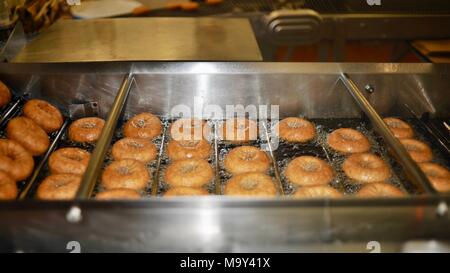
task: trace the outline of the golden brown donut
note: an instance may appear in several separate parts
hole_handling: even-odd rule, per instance
[[[27,117],[19,116],[21,117],[16,117],[10,120],[7,126],[7,137],[17,142],[34,156],[42,155],[46,152],[48,148],[50,143],[49,138],[45,131],[38,125],[33,121]]]
[[[210,128],[205,120],[194,118],[181,118],[172,123],[170,127],[170,134],[172,139],[178,141],[184,140],[187,141],[209,139],[211,131]]]
[[[89,117],[85,118],[81,118],[71,123],[69,127],[69,138],[73,141],[81,143],[93,143],[97,141],[101,134],[105,123],[103,119],[95,117]]]
[[[82,176],[71,174],[53,174],[44,179],[39,186],[37,190],[37,198],[45,200],[65,200],[74,199],[77,191],[81,183]]]
[[[124,159],[112,162],[104,171],[102,176],[101,183],[105,189],[123,188],[127,188],[137,190],[137,191],[144,190],[150,180],[150,176],[145,164],[139,161],[131,159]]]
[[[0,200],[12,200],[16,198],[18,193],[18,189],[15,181],[10,177],[8,175],[6,172],[0,171]]]
[[[379,157],[373,154],[367,153],[363,153],[359,154],[354,154],[349,156],[344,162],[342,166],[343,170],[348,177],[358,182],[363,183],[383,182],[389,178],[391,174],[389,166]]]
[[[368,198],[383,197],[402,197],[406,195],[405,193],[393,185],[381,182],[376,182],[378,183],[374,183],[366,184],[362,187],[361,188],[356,195],[358,197]]]
[[[124,188],[116,188],[114,189],[106,190],[101,192],[96,195],[95,199],[100,200],[134,200],[142,198],[138,191],[132,189]]]
[[[8,104],[10,102],[11,98],[11,93],[8,87],[1,81],[0,82],[0,108],[2,108]]]
[[[243,143],[251,141],[256,140],[258,136],[258,124],[254,120],[250,120],[245,118],[234,118],[226,120],[221,126],[221,130],[220,128],[219,131],[221,139],[234,143]]]
[[[411,138],[414,136],[414,132],[410,125],[407,123],[397,118],[389,117],[388,118],[384,118],[383,120],[387,125],[395,137],[401,139],[407,138]]]
[[[52,174],[58,174],[63,173],[72,174],[83,175],[89,163],[90,157],[90,153],[82,149],[78,148],[66,147],[68,148],[62,148],[55,151],[50,155],[49,160],[49,169]]]
[[[270,162],[269,158],[266,153],[258,148],[251,146],[241,146],[231,150],[226,156],[224,160],[224,166],[227,171],[233,174],[236,174],[248,172],[266,172],[270,166]]]
[[[186,187],[171,187],[170,189],[165,192],[163,196],[165,197],[184,196],[198,196],[209,195],[208,191],[202,188]]]
[[[328,145],[333,149],[339,152],[347,154],[352,153],[361,153],[369,151],[370,147],[370,144],[366,136],[365,136],[360,132],[356,130],[348,128],[341,128],[336,130],[329,134],[328,139]]]
[[[29,118],[38,124],[46,133],[50,133],[58,130],[62,126],[63,122],[63,117],[60,111],[54,106],[47,102],[43,100],[36,99],[32,99],[27,102],[24,106],[23,111],[23,115]]]
[[[160,119],[156,116],[148,112],[144,112],[137,115],[129,119],[124,126],[124,134],[126,137],[141,138],[148,139],[152,139],[161,134],[162,130],[162,125]]]
[[[32,155],[24,149],[21,145],[16,142],[12,140],[4,139],[0,139],[0,170],[6,172],[10,177],[16,181],[21,181],[25,179],[30,176],[33,170],[34,166],[34,161]]]
[[[200,187],[208,183],[212,180],[213,176],[213,170],[206,160],[200,159],[185,159],[181,160],[175,161],[167,167],[165,174],[165,181],[172,187],[177,187],[181,186],[190,187]]]
[[[420,163],[419,166],[428,178],[430,182],[435,189],[440,192],[449,192],[450,190],[450,171],[446,168],[438,164],[434,163]]]
[[[211,146],[209,142],[203,139],[202,140],[192,141],[178,141],[174,140],[170,141],[167,147],[167,153],[170,159],[175,160],[186,159],[190,158],[201,159],[206,159],[210,157],[211,151]]]
[[[274,196],[278,193],[274,182],[271,177],[265,174],[257,172],[251,172],[249,173],[244,173],[236,175],[227,181],[224,191],[224,195],[243,196]]]
[[[401,144],[405,147],[411,157],[414,161],[419,163],[431,161],[433,157],[431,148],[426,144],[423,142],[413,139],[400,139]]]
[[[288,180],[292,183],[303,186],[321,185],[330,183],[334,176],[333,169],[324,161],[316,157],[312,156],[300,156],[291,161],[286,168],[285,174]]]
[[[275,127],[275,131],[278,132],[279,138],[289,142],[301,142],[299,143],[307,142],[313,139],[316,135],[316,130],[314,124],[313,124],[305,119],[297,117],[289,117],[280,121]]]
[[[333,188],[327,185],[318,185],[314,186],[309,186],[301,187],[298,189],[296,191],[292,196],[296,198],[303,198],[307,199],[312,198],[339,198],[344,196],[340,193],[340,192]]]
[[[150,140],[138,138],[130,138],[126,137],[126,138],[121,139],[114,144],[112,148],[112,155],[115,160],[128,159],[132,159],[140,161],[144,163],[147,163],[155,159],[157,155],[157,148]]]

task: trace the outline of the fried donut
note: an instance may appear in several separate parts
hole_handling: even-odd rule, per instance
[[[329,183],[333,179],[334,175],[333,170],[326,162],[316,157],[312,156],[300,156],[291,161],[286,168],[285,174],[288,180],[292,183],[303,186],[321,185]]]
[[[140,191],[140,190],[144,190],[150,180],[150,176],[146,167],[145,168],[145,164],[139,161],[131,159],[124,159],[112,162],[105,170],[102,175],[101,183],[105,189],[124,188],[132,189]]]
[[[356,195],[358,197],[370,198],[379,197],[402,197],[406,195],[405,193],[396,187],[392,185],[387,183],[377,182],[378,183],[373,183],[367,184],[362,187],[361,188]]]
[[[23,108],[23,115],[29,118],[35,122],[47,133],[51,133],[57,130],[62,127],[63,121],[63,117],[60,111],[54,106],[47,102],[43,100],[36,99],[32,99],[25,104]]]
[[[69,148],[62,148],[55,151],[50,155],[49,160],[49,168],[51,173],[54,174],[66,173],[69,174],[83,175],[89,163],[90,158],[90,154],[89,152],[79,148],[67,147]]]
[[[233,174],[236,174],[248,172],[265,172],[269,169],[270,163],[269,158],[265,152],[255,147],[251,146],[242,146],[233,149],[227,154],[224,160],[224,166],[227,171]]]
[[[181,118],[172,123],[170,127],[170,134],[172,139],[177,141],[186,140],[184,141],[193,140],[200,140],[204,139],[209,140],[211,131],[206,121],[195,118]]]
[[[220,136],[223,140],[228,141],[234,143],[243,143],[251,141],[256,140],[258,135],[258,126],[255,121],[244,118],[233,118],[227,120],[221,125]]]
[[[363,183],[383,182],[389,178],[391,174],[389,166],[379,157],[373,154],[367,153],[363,153],[359,154],[354,154],[348,157],[344,162],[342,166],[344,173],[350,178],[358,182]]]
[[[96,195],[95,199],[100,200],[133,200],[140,199],[141,197],[138,191],[132,189],[124,188],[117,188],[113,189],[107,190],[101,192]]]
[[[69,138],[73,141],[81,143],[93,143],[97,141],[101,134],[105,123],[103,119],[95,117],[89,117],[85,118],[81,118],[71,123],[69,127]]]
[[[150,141],[146,139],[136,138],[130,138],[126,137],[126,138],[121,139],[114,144],[112,148],[112,155],[115,160],[128,159],[132,159],[140,161],[144,163],[147,163],[155,159],[157,155],[157,149],[155,145]]]
[[[316,135],[316,130],[314,125],[310,122],[305,119],[297,117],[289,117],[282,120],[277,124],[275,128],[276,132],[278,132],[279,138],[289,142],[307,142],[313,139]]]
[[[194,141],[184,140],[178,141],[174,140],[170,141],[167,147],[167,153],[170,159],[175,160],[186,159],[191,158],[202,159],[206,159],[210,156],[211,152],[211,146],[208,141],[203,139]]]
[[[6,172],[10,177],[16,181],[21,181],[25,179],[30,176],[33,170],[34,166],[34,161],[32,155],[28,152],[19,144],[15,141],[6,139],[0,139],[0,170]]]
[[[44,154],[48,148],[50,143],[49,138],[45,131],[38,125],[33,121],[27,117],[19,116],[21,117],[16,117],[10,120],[7,126],[7,137],[17,142],[34,156],[36,156]]]
[[[7,173],[3,171],[0,171],[0,200],[12,200],[16,198],[18,193],[18,189],[15,181],[10,177],[9,177]]]
[[[0,82],[0,108],[2,108],[8,104],[10,102],[11,98],[11,93],[8,87],[1,81]]]
[[[129,119],[124,126],[124,135],[127,137],[141,138],[148,139],[152,139],[161,134],[162,130],[162,125],[160,119],[156,116],[150,113],[145,112],[137,115]]]
[[[244,173],[233,176],[230,180],[227,181],[224,191],[224,195],[249,196],[274,196],[278,193],[275,185],[271,177],[265,174],[257,172],[251,172],[249,173]]]
[[[411,138],[414,136],[414,132],[411,126],[407,123],[397,118],[389,117],[388,118],[384,118],[383,120],[387,125],[395,137],[400,139]]]
[[[202,188],[184,187],[172,187],[164,193],[164,197],[184,196],[198,196],[209,195],[208,191]]]
[[[213,176],[213,170],[206,160],[200,159],[185,159],[181,160],[175,161],[167,167],[165,174],[165,181],[171,186],[176,187],[180,186],[189,187],[200,187],[208,183],[212,180]]]
[[[296,198],[339,198],[343,196],[340,192],[333,188],[327,185],[318,185],[314,186],[309,186],[301,187],[298,189],[296,191],[292,196]]]
[[[435,189],[440,192],[449,192],[450,190],[450,171],[446,168],[438,164],[434,163],[420,163],[419,166],[428,178],[430,182]]]
[[[419,163],[431,161],[433,157],[431,148],[426,144],[423,142],[413,139],[400,139],[401,144],[405,147],[411,157],[414,161]]]
[[[356,130],[348,128],[341,128],[336,130],[329,134],[328,139],[328,145],[333,149],[339,152],[347,154],[350,153],[361,153],[369,151],[370,147],[370,144],[366,136],[365,136],[360,132]]]
[[[65,200],[74,199],[81,182],[82,177],[78,175],[70,174],[53,174],[44,179],[39,186],[37,190],[37,198],[47,200]]]

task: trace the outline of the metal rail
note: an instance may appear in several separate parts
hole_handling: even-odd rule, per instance
[[[67,127],[70,122],[70,118],[66,118],[63,124],[58,132],[44,155],[37,166],[34,169],[33,173],[31,177],[26,184],[24,188],[19,195],[19,200],[22,200],[26,198],[29,194],[31,190],[35,188],[35,183],[47,161],[52,152],[54,151],[57,146]]]
[[[265,140],[267,143],[267,145],[269,152],[270,159],[272,163],[276,180],[278,189],[278,191],[282,196],[285,195],[284,189],[282,181],[278,167],[277,162],[278,162],[273,152],[273,150],[268,132],[268,127],[266,122],[262,122],[262,125],[264,129],[264,134]]]
[[[106,121],[101,135],[97,142],[88,166],[82,180],[80,187],[77,192],[76,197],[78,199],[85,199],[90,197],[94,189],[104,162],[105,155],[108,149],[120,115],[122,111],[129,93],[133,74],[129,72],[124,78],[111,108],[110,113]]]
[[[162,132],[161,142],[158,154],[156,166],[156,169],[154,173],[151,188],[151,196],[155,197],[158,195],[158,191],[160,184],[160,176],[161,162],[165,146],[167,129],[168,129],[169,125],[168,121],[167,123],[164,124],[163,133]]]
[[[218,195],[222,195],[222,183],[220,175],[220,166],[219,159],[218,140],[218,121],[214,121],[213,125],[214,139],[213,138],[214,144],[214,161],[215,169],[215,194]]]
[[[428,193],[432,194],[436,194],[436,190],[430,185],[426,176],[412,159],[407,151],[392,133],[388,127],[376,111],[362,93],[347,73],[341,73],[340,79],[341,80],[360,108],[367,116],[376,130],[383,138],[400,164],[405,170],[406,174],[410,179],[414,185]]]
[[[0,128],[4,128],[3,127],[8,119],[17,111],[20,105],[24,100],[24,98],[20,97],[17,100],[3,112],[0,118]]]

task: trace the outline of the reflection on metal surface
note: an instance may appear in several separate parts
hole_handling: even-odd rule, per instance
[[[182,18],[121,18],[119,19],[78,20],[61,20],[28,44],[15,58],[13,62],[77,62],[100,61],[139,61],[174,60],[178,61],[187,60],[224,61],[258,61],[262,60],[257,43],[250,25],[246,19]]]

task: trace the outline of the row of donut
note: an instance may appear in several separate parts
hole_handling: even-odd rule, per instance
[[[162,131],[162,123],[158,117],[150,113],[145,112],[134,116],[127,121],[123,128],[124,137],[113,144],[111,152],[114,161],[105,168],[101,180],[101,185],[104,190],[98,193],[96,199],[109,199],[140,198],[143,191],[147,188],[150,177],[147,165],[157,157],[157,149],[152,140],[161,135]],[[167,146],[167,153],[172,162],[166,169],[164,179],[171,188],[163,195],[168,196],[191,194],[201,195],[209,193],[202,187],[213,179],[213,170],[207,160],[211,153],[211,148],[206,131],[208,127],[204,121],[198,120],[179,119],[170,126],[170,140]],[[185,133],[190,135],[185,140],[181,140]],[[197,140],[193,140],[197,132]]]
[[[140,198],[140,192],[147,187],[150,177],[145,164],[155,159],[157,150],[151,140],[162,133],[162,126],[159,118],[149,113],[141,113],[128,120],[123,129],[125,138],[118,141],[112,146],[112,154],[115,161],[106,168],[102,176],[101,184],[105,190],[97,195],[98,199],[127,198]],[[199,128],[204,132],[208,127],[204,121],[193,119],[180,119],[172,124],[170,132],[171,140],[167,147],[167,153],[172,162],[165,171],[165,182],[171,186],[165,195],[202,195],[208,193],[202,187],[213,179],[213,171],[206,159],[210,156],[211,146],[205,138],[198,140],[176,140],[180,135],[191,136]],[[344,162],[342,167],[346,175],[356,182],[366,184],[357,194],[361,196],[399,196],[405,193],[385,182],[392,175],[388,166],[379,156],[368,153],[370,146],[368,139],[361,132],[348,128],[342,128],[332,132],[326,141],[331,149],[344,154],[351,154]],[[231,150],[224,160],[224,166],[233,176],[226,184],[224,194],[261,195],[276,195],[276,189],[271,177],[265,174],[271,163],[266,153],[252,146],[242,146]],[[285,171],[288,181],[301,186],[293,196],[314,197],[324,196],[335,197],[342,195],[328,184],[334,177],[333,170],[327,163],[316,157],[299,157],[290,162]],[[304,142],[314,139],[316,134],[314,124],[302,118],[286,118],[279,123],[279,137],[288,142]],[[247,142],[251,140],[247,132],[252,121],[241,119],[243,126],[233,126],[229,140],[236,142]],[[235,139],[240,132],[244,132],[244,139]],[[233,124],[240,124],[237,119]],[[395,130],[396,126],[390,125]]]
[[[433,159],[432,149],[425,143],[414,138],[415,134],[413,128],[406,122],[397,118],[385,118],[384,120],[392,132],[399,140],[406,149],[414,161],[418,163],[419,166],[428,178],[434,188],[439,192],[450,192],[450,172],[447,168],[436,163],[431,162]]]
[[[63,118],[58,109],[52,105],[42,100],[33,99],[27,102],[23,107],[21,116],[15,117],[8,121],[6,132],[6,139],[0,139],[0,199],[12,199],[16,198],[18,191],[17,182],[22,181],[30,176],[34,168],[34,156],[40,156],[46,152],[50,144],[50,140],[48,135],[57,130],[62,126]],[[3,106],[9,103],[11,97],[11,93],[6,85],[0,83],[0,104]]]

